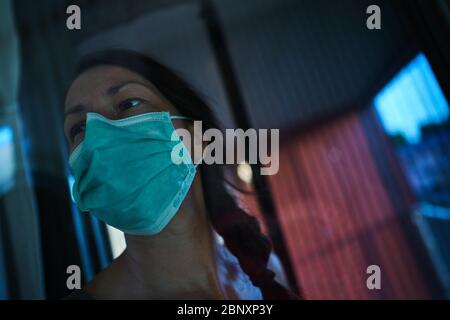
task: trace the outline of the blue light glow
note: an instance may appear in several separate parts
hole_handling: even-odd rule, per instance
[[[14,146],[14,136],[13,129],[9,126],[1,126],[0,129],[0,195],[9,191],[13,187],[14,183],[14,179],[16,167],[15,159]]]
[[[425,125],[445,122],[449,116],[449,106],[428,62],[424,54],[421,53],[407,65],[375,98],[374,103],[383,125],[389,135],[401,134],[409,143],[416,143],[420,141],[421,137],[421,127]]]
[[[12,127],[6,126],[2,127],[0,127],[0,146],[5,144],[9,144],[12,143],[13,139],[13,132],[11,128]]]

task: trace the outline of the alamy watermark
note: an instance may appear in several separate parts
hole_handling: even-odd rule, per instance
[[[66,270],[66,273],[70,276],[68,276],[66,281],[66,285],[69,290],[77,289],[81,289],[81,268],[77,265],[69,265]]]
[[[369,276],[366,281],[366,287],[370,290],[380,290],[381,288],[381,268],[377,265],[369,265],[366,270],[366,273],[370,275]]]
[[[79,6],[77,5],[69,5],[66,9],[66,14],[70,14],[69,15],[66,20],[66,25],[67,29],[72,30],[80,30],[81,28],[81,10]]]
[[[369,15],[366,21],[366,27],[370,30],[377,30],[381,29],[381,10],[379,6],[377,5],[371,5],[367,7],[366,12]]]
[[[193,139],[189,130],[184,128],[179,128],[175,130],[171,137],[172,141],[178,141],[178,137],[182,139],[172,150],[171,155],[171,159],[174,164],[179,164],[183,162],[183,152],[185,145],[191,152],[192,158],[195,164],[202,163],[209,164],[239,164],[243,163],[256,164],[258,163],[262,165],[260,171],[261,175],[273,175],[277,173],[279,169],[279,129],[261,129],[257,130],[252,128],[246,130],[240,129],[226,129],[225,133],[221,130],[212,128],[202,131],[202,121],[194,121]],[[205,147],[204,142],[208,143]],[[246,142],[248,146],[246,149]]]
[[[77,5],[71,4],[66,9],[66,14],[70,15],[66,18],[66,25],[67,29],[72,30],[81,30],[81,8]],[[369,5],[366,10],[366,14],[369,14],[366,21],[366,27],[370,30],[377,30],[381,29],[381,8],[377,5]]]

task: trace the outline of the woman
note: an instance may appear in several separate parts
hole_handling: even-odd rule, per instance
[[[127,247],[125,251],[81,290],[70,296],[75,299],[294,299],[295,295],[279,283],[281,268],[275,265],[269,240],[261,233],[257,220],[240,209],[224,184],[224,173],[221,165],[200,165],[197,169],[183,147],[180,153],[183,163],[175,165],[168,155],[176,142],[170,140],[175,128],[192,129],[192,120],[201,120],[204,129],[219,127],[207,105],[184,81],[166,67],[150,58],[135,52],[120,50],[110,50],[96,53],[85,58],[79,65],[76,78],[71,85],[66,97],[64,130],[71,151],[70,164],[75,177],[73,192],[77,204],[82,211],[88,211],[107,223],[125,232]]]

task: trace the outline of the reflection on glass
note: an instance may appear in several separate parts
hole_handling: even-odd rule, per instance
[[[374,105],[383,126],[392,141],[397,155],[411,187],[418,200],[414,210],[413,218],[427,246],[429,253],[447,296],[450,298],[450,161],[449,157],[450,149],[450,131],[449,106],[425,55],[421,53],[406,66],[375,98]]]
[[[10,190],[14,184],[14,176],[16,164],[15,165],[14,148],[13,130],[8,126],[0,126],[0,195]]]

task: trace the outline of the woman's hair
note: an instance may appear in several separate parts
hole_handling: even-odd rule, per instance
[[[229,193],[224,183],[224,165],[215,165],[200,166],[203,188],[205,195],[205,204],[213,227],[224,240],[225,245],[237,258],[243,271],[247,274],[254,285],[259,287],[265,299],[299,299],[296,295],[276,281],[274,273],[266,267],[271,253],[272,247],[270,242],[266,236],[262,234],[259,224],[256,218],[248,214],[238,206],[235,200]],[[99,51],[86,56],[79,63],[76,71],[77,75],[93,67],[104,65],[113,65],[123,67],[140,75],[152,83],[166,99],[170,101],[179,111],[183,115],[202,122],[202,126],[206,129],[213,128],[221,129],[212,111],[197,93],[180,77],[168,68],[150,57],[134,51],[114,49],[110,50]]]

